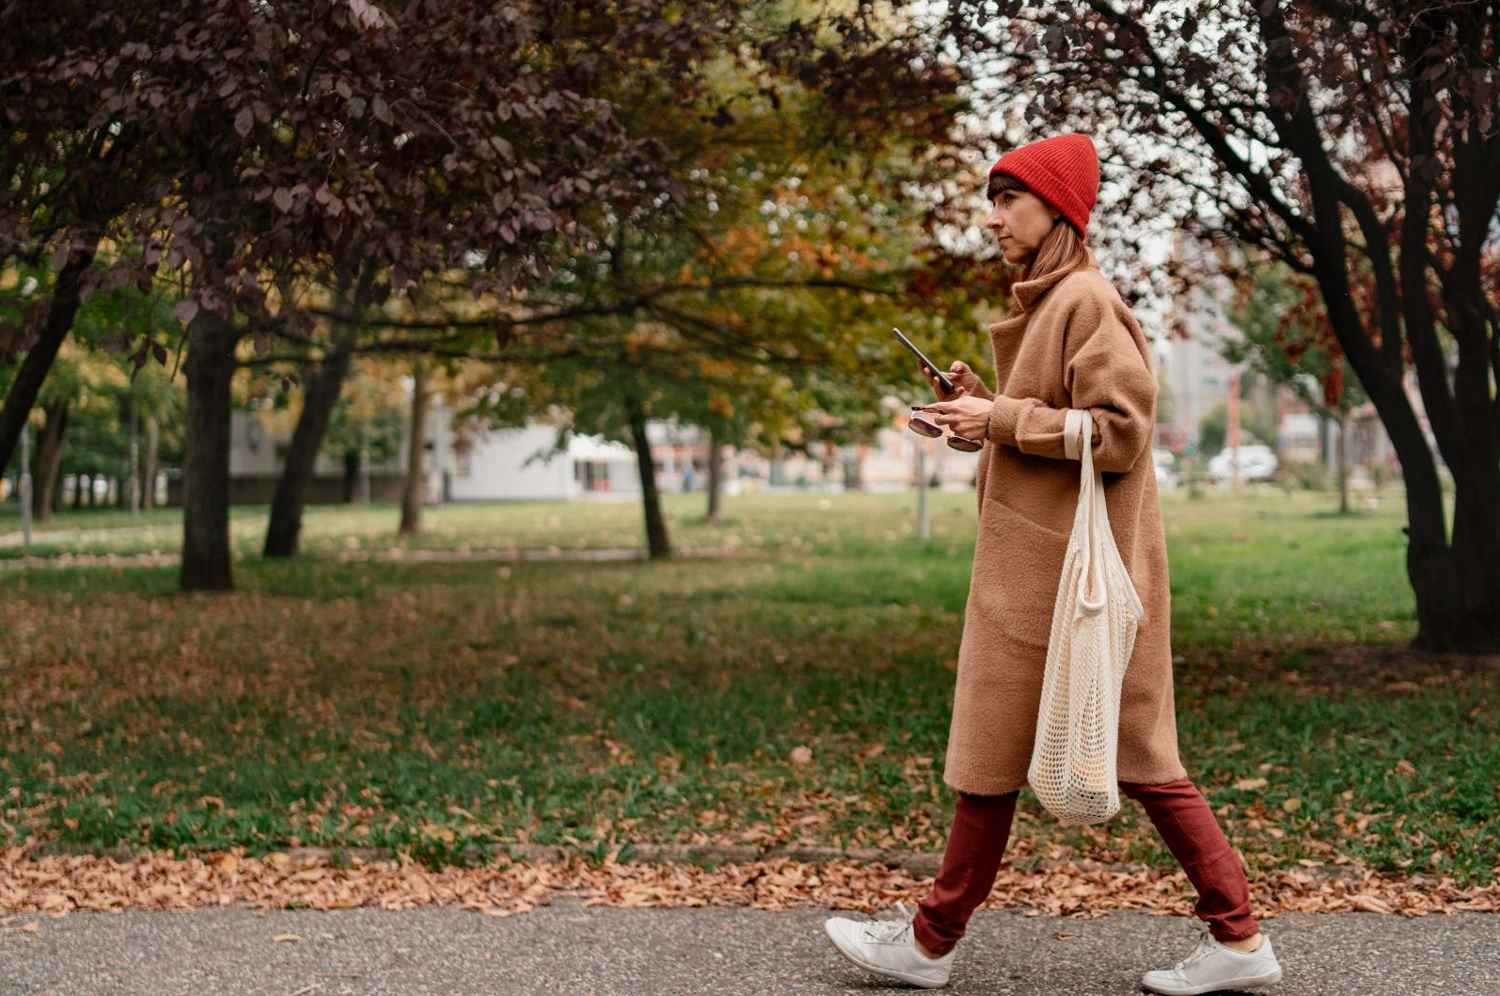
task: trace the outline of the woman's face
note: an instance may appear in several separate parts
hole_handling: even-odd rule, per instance
[[[1006,189],[1000,191],[992,202],[992,211],[985,225],[997,238],[1007,261],[1013,264],[1025,263],[1032,257],[1061,214],[1032,192]]]

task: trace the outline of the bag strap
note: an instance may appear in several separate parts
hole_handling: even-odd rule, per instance
[[[1084,529],[1080,546],[1082,580],[1077,593],[1078,609],[1086,615],[1096,614],[1104,608],[1106,599],[1105,581],[1103,567],[1103,540],[1109,527],[1103,505],[1102,486],[1092,460],[1092,415],[1087,409],[1068,409],[1065,418],[1065,455],[1071,459],[1081,459],[1078,515],[1075,526]]]
[[[1067,459],[1076,460],[1081,458],[1080,446],[1081,440],[1080,429],[1084,429],[1086,421],[1091,423],[1091,417],[1086,409],[1070,409],[1065,413],[1064,443],[1065,455]],[[1089,432],[1088,443],[1091,443],[1091,424],[1085,429]]]

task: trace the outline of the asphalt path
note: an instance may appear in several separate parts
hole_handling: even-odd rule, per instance
[[[259,910],[237,905],[186,912],[76,912],[55,918],[33,912],[0,916],[0,992],[8,996],[136,996],[302,996],[595,994],[599,996],[845,994],[920,990],[881,982],[842,959],[824,934],[821,922],[834,912],[810,906],[781,912],[735,907],[631,909],[581,905],[577,897],[560,897],[525,914],[499,918],[455,907],[427,906],[390,912],[372,907],[326,910]],[[1413,918],[1359,912],[1354,914],[1285,914],[1261,922],[1284,967],[1283,982],[1253,991],[1286,996],[1497,996],[1500,992],[1500,915],[1476,913]],[[1144,970],[1168,966],[1189,952],[1203,928],[1197,919],[1124,911],[1091,920],[1022,915],[1021,909],[981,910],[971,921],[945,992],[1026,996],[1121,996],[1145,992],[1138,983]]]

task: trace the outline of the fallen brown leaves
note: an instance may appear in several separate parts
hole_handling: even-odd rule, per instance
[[[691,864],[619,863],[611,851],[599,867],[575,858],[470,868],[451,866],[435,870],[404,858],[334,865],[324,858],[293,858],[283,853],[252,859],[235,850],[179,860],[162,851],[128,860],[82,855],[31,855],[14,846],[0,853],[0,910],[51,913],[137,909],[185,910],[241,903],[257,908],[334,908],[374,905],[388,910],[443,903],[500,916],[526,912],[563,894],[582,897],[583,904],[625,907],[746,906],[777,911],[804,905],[875,912],[903,899],[913,903],[925,895],[932,879],[878,862],[770,860],[721,865],[711,870]],[[1332,876],[1298,869],[1261,872],[1251,877],[1255,916],[1270,919],[1282,912],[1335,913],[1362,911],[1411,917],[1465,911],[1500,912],[1500,878],[1488,886],[1460,890],[1450,879],[1423,875],[1389,876],[1368,872]],[[1034,872],[1003,866],[987,905],[992,908],[1025,907],[1025,914],[1095,918],[1120,909],[1139,909],[1155,915],[1192,915],[1194,894],[1182,871],[1101,869],[1068,862]]]

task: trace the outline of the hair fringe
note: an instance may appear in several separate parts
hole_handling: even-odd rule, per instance
[[[1085,241],[1071,222],[1060,216],[1041,243],[1024,270],[1021,279],[1030,280],[1058,271],[1066,273],[1085,266],[1088,258]],[[988,178],[987,197],[991,202],[1004,190],[1031,192],[1024,182],[1008,174],[998,173]]]

